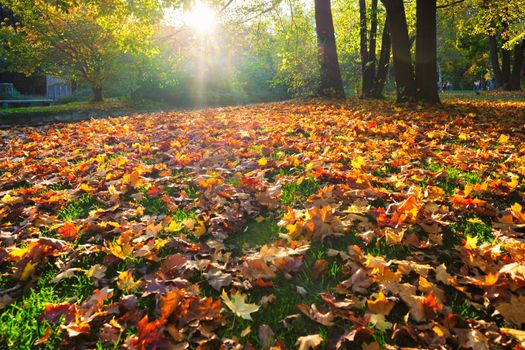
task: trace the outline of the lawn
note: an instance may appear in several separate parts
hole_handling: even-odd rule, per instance
[[[436,109],[396,106],[390,101],[363,101],[298,100],[278,103],[121,117],[0,131],[0,348],[17,349],[54,348],[137,349],[238,349],[269,348],[372,349],[400,347],[498,349],[525,346],[525,102],[452,99]]]

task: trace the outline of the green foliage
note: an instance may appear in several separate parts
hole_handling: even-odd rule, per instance
[[[50,2],[42,0],[1,0],[0,4],[11,10],[17,18],[16,24],[11,21],[2,23],[0,27],[0,37],[4,38],[5,45],[0,49],[6,56],[10,69],[29,74],[37,71],[54,75],[72,81],[88,85],[92,88],[103,88],[108,79],[115,77],[119,67],[126,66],[129,71],[133,62],[138,60],[140,56],[147,56],[155,53],[151,40],[155,22],[161,17],[160,4],[156,1],[88,1],[69,0],[58,2]]]

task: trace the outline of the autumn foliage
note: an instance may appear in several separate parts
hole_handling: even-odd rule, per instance
[[[525,103],[456,102],[435,110],[407,109],[384,102],[351,101],[347,103],[313,100],[173,113],[161,113],[0,131],[0,305],[6,313],[45,284],[68,293],[79,279],[85,280],[86,295],[72,293],[42,308],[38,322],[48,325],[34,345],[43,346],[53,339],[59,347],[80,348],[114,344],[130,349],[177,348],[223,349],[284,348],[376,349],[380,347],[463,348],[519,348],[525,345]],[[316,302],[298,302],[289,315],[273,323],[261,317],[282,307],[284,285],[305,300],[313,293],[301,278],[322,286],[330,277],[336,282],[313,296]],[[264,221],[278,225],[278,236],[261,244],[233,245],[244,234],[246,224],[256,225]],[[1,346],[16,346],[1,333]]]

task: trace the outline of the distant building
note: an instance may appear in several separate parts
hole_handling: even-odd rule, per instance
[[[47,98],[54,100],[57,100],[66,97],[70,96],[74,93],[70,85],[68,85],[66,81],[62,79],[58,79],[52,76],[48,75],[46,77],[46,84]]]

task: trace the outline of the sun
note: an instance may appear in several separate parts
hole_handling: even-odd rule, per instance
[[[206,34],[213,30],[217,23],[217,15],[216,11],[206,4],[201,2],[196,2],[189,11],[185,12],[183,16],[183,20],[186,25],[192,27],[197,33],[202,34]]]

